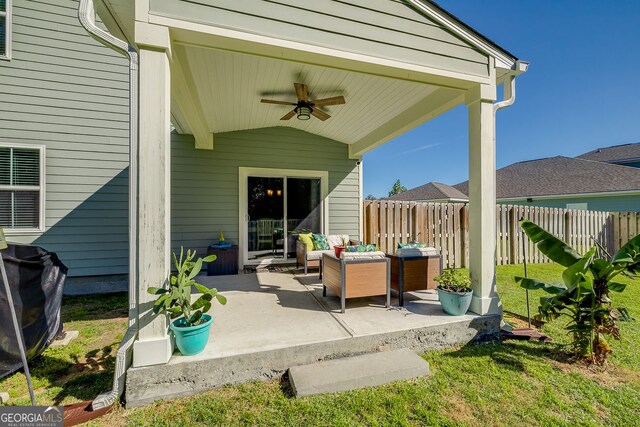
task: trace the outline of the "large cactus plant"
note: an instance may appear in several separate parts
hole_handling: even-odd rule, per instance
[[[196,326],[203,321],[202,315],[210,310],[212,301],[215,300],[224,305],[227,301],[225,297],[217,292],[215,288],[210,289],[196,282],[195,278],[201,270],[203,262],[212,262],[216,259],[216,255],[210,255],[204,258],[198,258],[195,262],[196,251],[187,250],[186,257],[182,246],[179,259],[173,254],[174,263],[177,271],[170,275],[168,288],[149,287],[147,291],[151,294],[158,296],[153,307],[154,313],[168,312],[172,319],[184,317],[185,326]],[[192,286],[203,294],[192,303],[191,291]]]

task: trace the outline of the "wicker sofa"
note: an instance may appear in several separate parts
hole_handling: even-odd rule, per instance
[[[308,268],[319,268],[323,253],[333,254],[334,252],[333,246],[340,245],[342,244],[343,240],[347,242],[351,245],[356,245],[361,243],[359,241],[351,240],[348,235],[326,235],[327,242],[331,248],[328,250],[319,250],[307,251],[307,248],[305,244],[299,240],[296,243],[296,261],[297,267],[304,266],[304,273],[308,274]]]

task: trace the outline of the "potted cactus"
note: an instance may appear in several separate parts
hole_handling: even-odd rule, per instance
[[[471,283],[468,274],[464,273],[459,270],[451,269],[446,269],[440,275],[435,277],[434,280],[439,283],[437,290],[440,301],[444,311],[448,314],[453,315],[464,315],[469,308],[472,298],[472,290],[470,286]]]
[[[223,305],[227,302],[226,298],[217,292],[215,288],[210,289],[196,282],[195,279],[202,267],[203,262],[213,262],[216,258],[215,254],[202,258],[198,258],[195,262],[196,251],[188,250],[185,258],[183,248],[181,248],[179,260],[173,253],[176,272],[170,275],[168,288],[151,287],[147,289],[148,293],[159,296],[152,307],[155,314],[168,313],[172,320],[170,327],[175,334],[177,347],[183,355],[194,355],[203,351],[207,343],[213,319],[207,312],[211,309],[212,301],[216,300]],[[191,290],[193,285],[202,295],[192,303]]]

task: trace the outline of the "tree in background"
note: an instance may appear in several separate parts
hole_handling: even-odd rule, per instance
[[[394,184],[392,187],[391,191],[389,192],[388,196],[391,197],[395,195],[400,194],[407,191],[407,188],[401,184],[400,180],[398,179]]]
[[[372,194],[368,194],[365,198],[365,200],[377,200],[377,198]]]

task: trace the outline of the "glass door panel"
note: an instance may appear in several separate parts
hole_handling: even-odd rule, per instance
[[[247,228],[248,240],[248,260],[267,260],[277,258],[284,259],[284,235],[285,231],[284,198],[284,178],[254,177],[248,177],[248,202],[247,206],[248,224]]]
[[[298,178],[288,177],[286,186],[287,190],[286,201],[287,211],[287,250],[289,258],[295,258],[295,253],[297,234],[304,232],[322,233],[321,180],[318,178]]]

